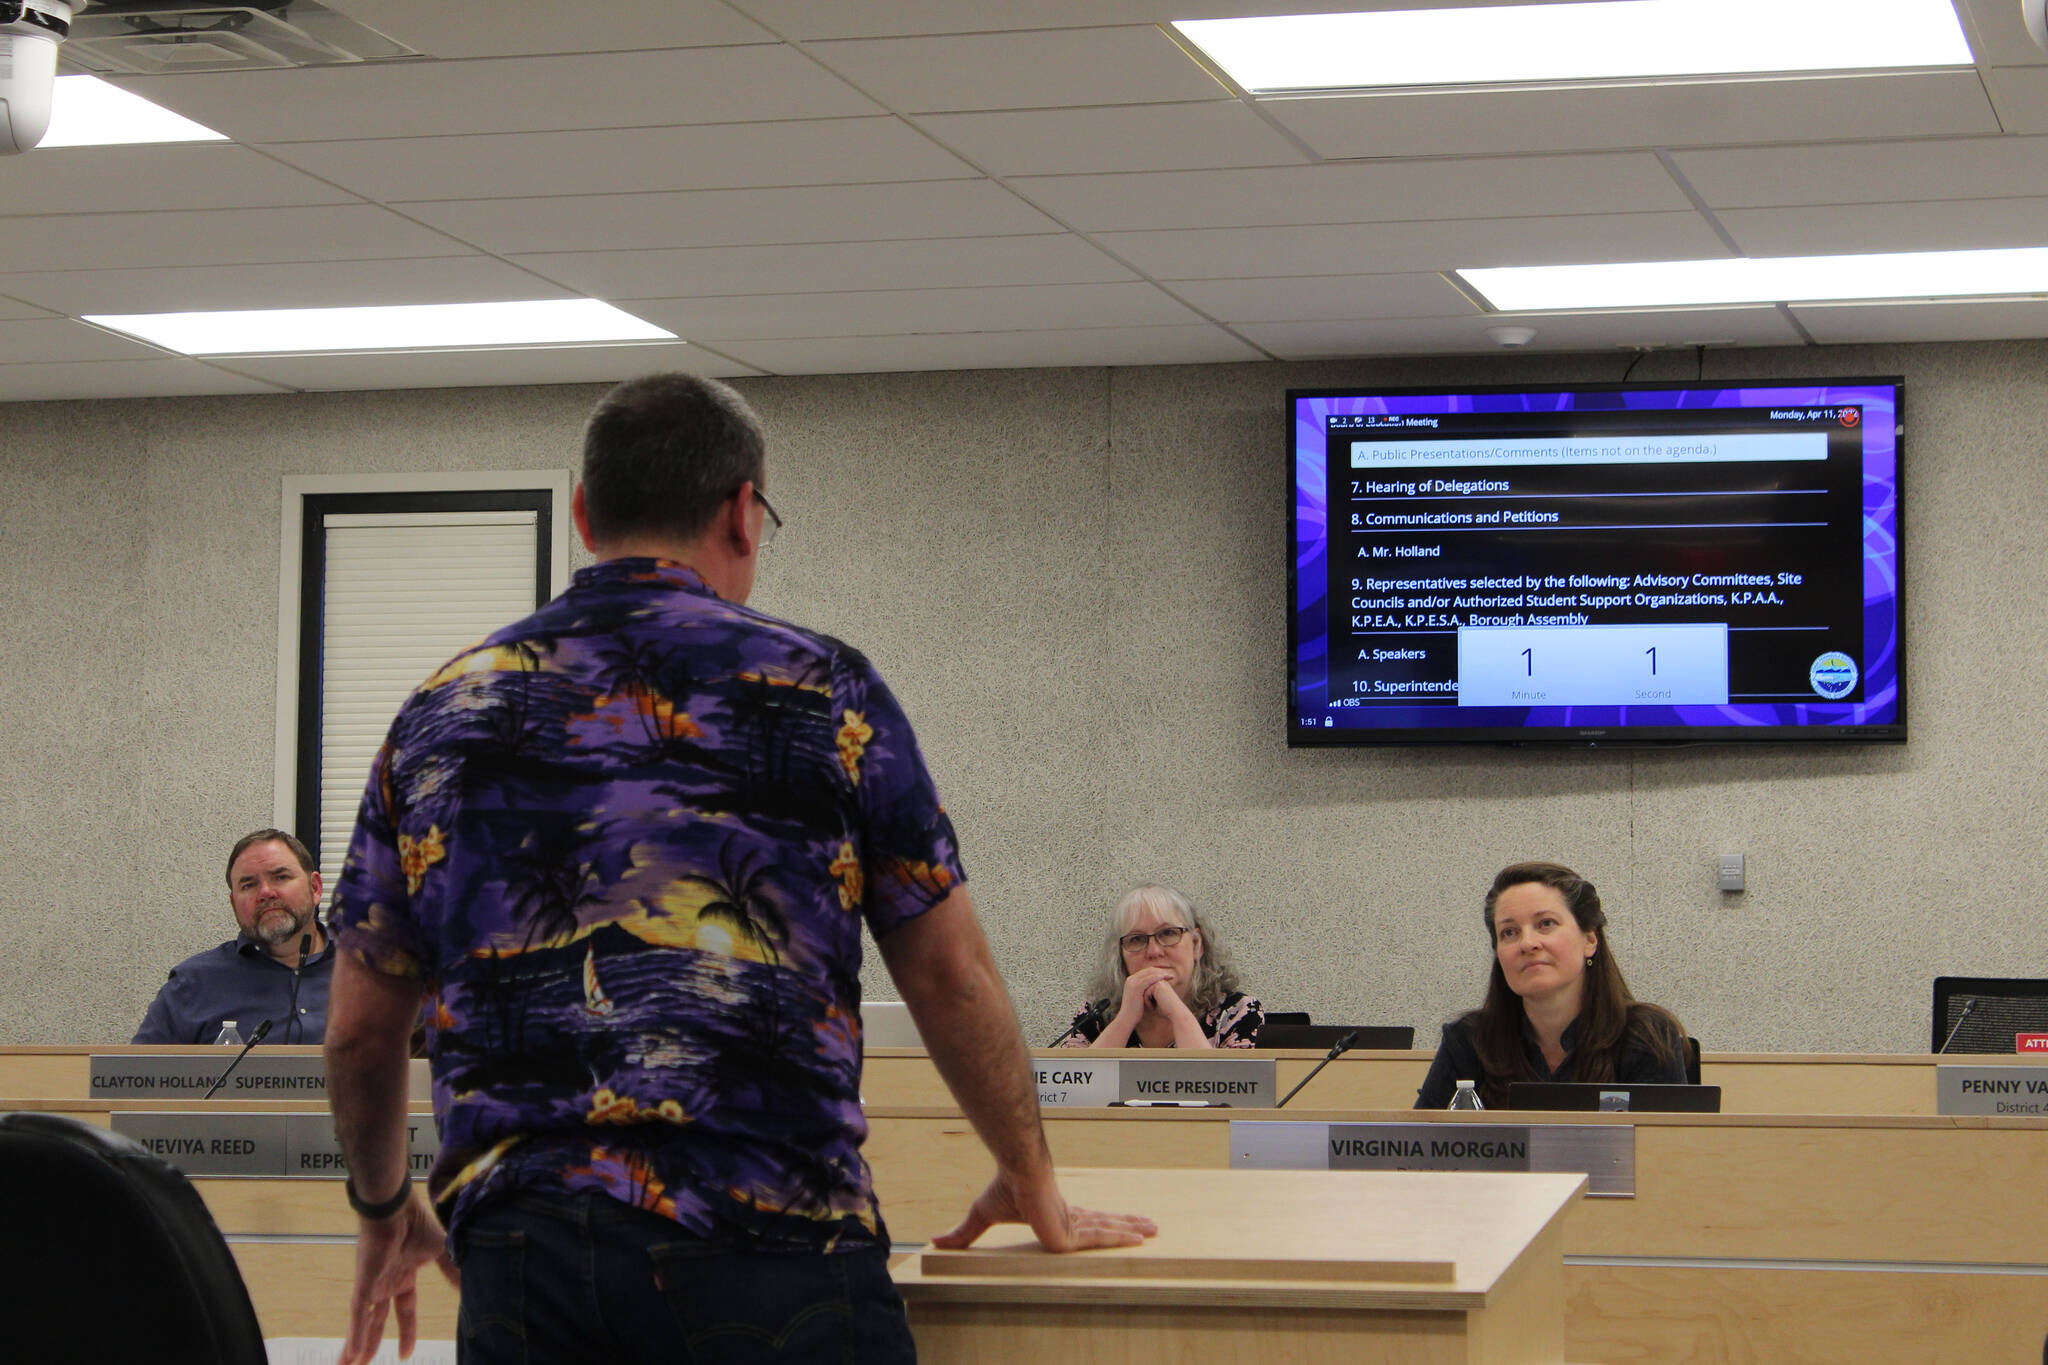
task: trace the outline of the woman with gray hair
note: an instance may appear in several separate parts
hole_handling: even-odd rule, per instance
[[[1112,916],[1099,969],[1090,991],[1091,1002],[1077,1014],[1061,1046],[1100,1048],[1157,1047],[1194,1048],[1251,1047],[1264,1016],[1259,1002],[1241,993],[1236,974],[1215,939],[1213,928],[1199,920],[1187,898],[1169,888],[1148,883],[1125,895]]]

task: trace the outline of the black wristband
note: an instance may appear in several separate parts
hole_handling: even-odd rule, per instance
[[[345,1178],[344,1187],[349,1206],[360,1216],[371,1221],[385,1221],[397,1215],[410,1200],[412,1180],[408,1174],[396,1193],[385,1201],[375,1204],[366,1203],[354,1189],[352,1176]]]

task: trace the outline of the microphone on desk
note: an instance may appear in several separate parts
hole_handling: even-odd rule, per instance
[[[210,1099],[225,1084],[231,1074],[252,1049],[266,1037],[271,1030],[272,1021],[266,1019],[259,1023],[237,1057],[229,1065],[201,1099]]]
[[[307,957],[311,950],[312,934],[308,931],[300,938],[297,962],[293,970],[286,1019],[285,1043],[290,1044],[292,1025],[298,1021],[296,1000],[299,993],[301,977]],[[299,1031],[303,1043],[303,1027]]]
[[[1937,1050],[1936,1055],[1945,1054],[1948,1048],[1964,1023],[1978,1005],[1978,999],[1970,998],[1965,1002],[1964,1006],[1948,1036]]]
[[[1330,1049],[1326,1056],[1294,1087],[1273,1107],[1277,1109],[1283,1107],[1323,1069],[1357,1042],[1360,1031],[1355,1029],[1343,1035]]]
[[[1091,1026],[1094,1034],[1099,1034],[1110,1016],[1110,999],[1104,998],[1086,1005],[1081,1014],[1072,1024],[1049,1043],[1049,1047],[1060,1047],[1065,1041]]]

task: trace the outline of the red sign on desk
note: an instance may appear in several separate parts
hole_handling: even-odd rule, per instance
[[[2015,1053],[2048,1052],[2048,1033],[2018,1033],[2016,1037]]]

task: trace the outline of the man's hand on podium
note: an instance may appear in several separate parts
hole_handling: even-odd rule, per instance
[[[351,1298],[347,1340],[336,1365],[368,1365],[380,1346],[389,1314],[395,1308],[398,1322],[400,1359],[410,1358],[417,1337],[417,1270],[433,1260],[450,1283],[459,1287],[459,1273],[447,1251],[445,1232],[425,1198],[416,1192],[395,1216],[382,1220],[361,1219],[358,1233],[355,1280]]]
[[[970,1208],[964,1221],[952,1230],[934,1237],[931,1244],[942,1249],[965,1249],[996,1223],[1027,1223],[1047,1252],[1063,1252],[1139,1244],[1157,1232],[1156,1223],[1141,1215],[1100,1212],[1068,1205],[1050,1172],[1037,1181],[1011,1177],[999,1172]]]

